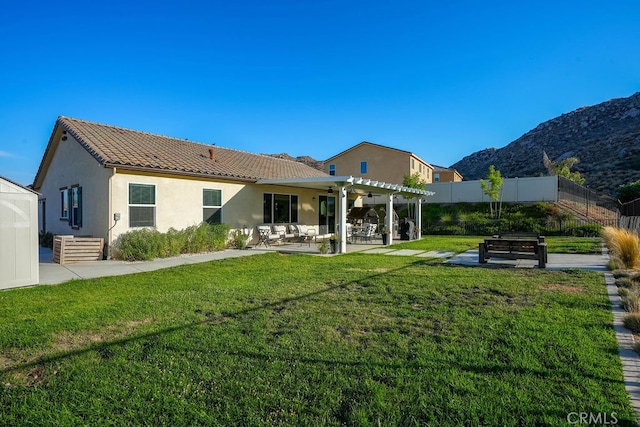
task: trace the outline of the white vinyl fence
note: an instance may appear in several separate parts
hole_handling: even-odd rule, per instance
[[[544,176],[542,177],[510,178],[504,180],[501,198],[502,202],[556,202],[558,199],[558,180],[557,176]],[[435,192],[435,195],[423,199],[427,203],[455,203],[466,202],[470,203],[489,202],[492,200],[482,191],[479,180],[472,181],[450,182],[428,184],[426,190]]]

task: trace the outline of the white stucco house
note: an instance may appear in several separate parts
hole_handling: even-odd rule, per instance
[[[38,237],[38,193],[0,176],[0,289],[38,284],[39,280]]]
[[[255,236],[256,225],[283,223],[304,224],[316,228],[319,234],[336,232],[344,235],[347,205],[360,205],[359,198],[371,192],[382,195],[391,203],[394,194],[427,195],[425,191],[348,176],[333,176],[298,162],[170,137],[61,116],[57,119],[32,187],[40,194],[40,229],[55,234],[102,237],[108,249],[120,234],[141,227],[154,227],[163,233],[170,228],[179,229],[205,221],[229,224],[232,229],[246,229]],[[341,241],[346,251],[346,238]]]

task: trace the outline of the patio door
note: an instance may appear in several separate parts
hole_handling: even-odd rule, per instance
[[[336,199],[334,196],[320,195],[318,198],[318,210],[319,216],[318,220],[319,228],[319,234],[327,234],[335,232],[336,206]]]

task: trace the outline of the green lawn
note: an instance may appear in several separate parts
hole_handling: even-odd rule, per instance
[[[567,425],[567,415],[572,412],[615,413],[619,425],[634,425],[635,417],[625,390],[603,275],[586,271],[547,271],[535,269],[491,269],[443,265],[437,260],[358,254],[324,257],[270,253],[145,273],[0,292],[0,425],[411,425],[454,426]]]

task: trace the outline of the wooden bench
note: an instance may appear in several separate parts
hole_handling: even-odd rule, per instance
[[[510,259],[533,259],[538,261],[538,268],[545,268],[547,260],[547,247],[545,242],[540,242],[539,238],[516,238],[494,237],[483,240],[484,242],[479,243],[479,263],[486,263],[491,257]]]

